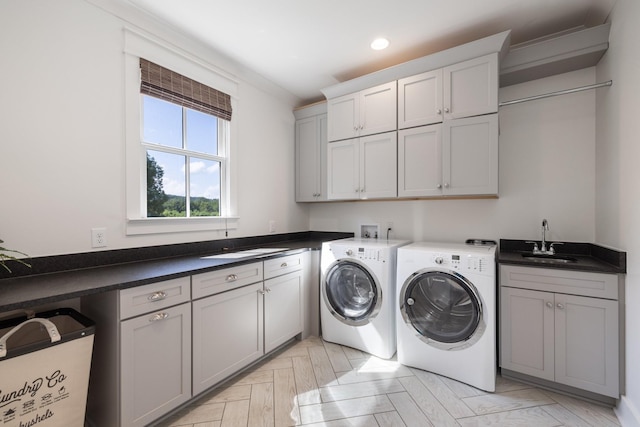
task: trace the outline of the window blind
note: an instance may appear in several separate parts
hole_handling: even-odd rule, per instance
[[[148,95],[189,108],[212,115],[225,120],[231,120],[232,113],[231,100],[229,95],[205,85],[144,59],[140,57],[141,81],[141,93]]]

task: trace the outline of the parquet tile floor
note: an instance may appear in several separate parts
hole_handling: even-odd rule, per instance
[[[517,426],[540,427],[563,426],[620,426],[613,409],[498,377],[496,393],[488,393],[459,382],[421,370],[400,365],[396,361],[379,359],[354,349],[326,342],[316,336],[300,341],[296,341],[219,388],[215,389],[161,423],[156,427],[196,427],[241,426],[248,427],[271,426],[383,427],[400,426],[417,427],[436,426]]]

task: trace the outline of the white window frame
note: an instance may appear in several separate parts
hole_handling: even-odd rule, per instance
[[[237,120],[232,119],[227,127],[228,137],[225,146],[220,147],[226,157],[225,168],[221,169],[221,187],[220,217],[190,217],[182,218],[146,217],[146,146],[142,143],[141,130],[142,108],[142,96],[140,92],[140,70],[139,61],[141,57],[226,93],[230,95],[232,108],[236,110],[238,85],[234,78],[195,57],[172,46],[170,47],[159,41],[130,29],[125,29],[124,35],[125,47],[124,63],[125,71],[124,79],[125,99],[126,214],[127,220],[126,235],[153,234],[236,229],[238,224],[236,180],[232,165],[233,149],[233,137],[237,134],[236,127]]]

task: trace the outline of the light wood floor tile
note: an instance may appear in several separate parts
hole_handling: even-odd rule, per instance
[[[337,383],[336,375],[333,369],[324,346],[320,347],[310,347],[308,350],[314,372],[318,386],[323,387],[323,386],[336,385]]]
[[[420,409],[416,403],[407,392],[403,392],[401,393],[397,393],[389,394],[388,396],[396,410],[405,424],[409,426],[418,426],[425,427],[433,425]]]
[[[368,416],[353,417],[331,421],[307,424],[304,424],[304,427],[372,427],[377,426],[375,417],[371,415],[366,415]]]
[[[406,425],[396,410],[391,412],[388,412],[375,414],[375,419],[380,427],[406,427]]]
[[[435,426],[457,426],[459,425],[452,416],[418,378],[414,377],[405,377],[400,379],[400,381],[411,397],[422,411]]]
[[[301,426],[324,427],[422,427],[432,425],[439,427],[457,426],[534,427],[560,426],[567,427],[620,427],[619,423],[612,409],[500,377],[496,378],[496,393],[488,393],[460,382],[418,369],[403,366],[394,358],[387,360],[371,356],[359,350],[327,342],[316,336],[300,342],[292,342],[269,358],[188,406],[179,410],[167,420],[152,425],[156,427]]]
[[[221,427],[246,427],[248,423],[250,400],[242,400],[238,401],[234,401],[226,403],[222,420]]]
[[[292,358],[296,387],[298,395],[298,402],[300,406],[305,405],[321,403],[320,394],[311,363],[310,357],[308,355],[304,357],[296,357]]]
[[[242,376],[233,383],[236,385],[250,384],[267,383],[273,383],[273,370],[263,370],[261,371],[252,371]]]
[[[468,418],[459,419],[458,421],[462,427],[498,426],[521,427],[551,427],[562,426],[562,423],[539,407],[530,407],[532,408],[521,409],[484,415]]]
[[[546,405],[541,407],[543,410],[561,422],[563,426],[568,427],[590,427],[591,425],[570,411],[559,404],[554,404],[552,405]]]
[[[252,385],[252,390],[249,408],[249,416],[248,425],[255,427],[273,427],[275,422],[274,416],[273,397],[273,383],[261,383]]]
[[[457,396],[442,380],[444,378],[435,374],[417,369],[412,369],[411,371],[427,388],[438,400],[449,413],[455,418],[466,417],[476,415],[462,400],[460,400]]]
[[[482,415],[491,413],[508,411],[530,407],[555,403],[552,399],[537,389],[527,389],[497,394],[487,394],[480,396],[471,397],[463,399],[464,403],[468,406],[478,415]]]
[[[396,378],[359,383],[333,386],[320,388],[321,397],[323,402],[328,402],[332,401],[349,399],[398,392],[404,391],[403,387]]]
[[[246,400],[250,399],[251,391],[251,384],[246,384],[244,385],[234,385],[218,390],[211,394],[211,396],[204,399],[199,402],[202,404],[206,404],[224,402],[240,400]]]
[[[621,426],[612,408],[605,407],[595,404],[591,404],[582,400],[546,390],[542,392],[544,393],[558,403],[590,424],[598,427]]]
[[[324,346],[327,353],[333,369],[335,372],[346,371],[351,370],[351,365],[343,350],[343,347],[329,342],[324,342]]]
[[[442,382],[454,392],[458,398],[462,399],[467,397],[480,396],[488,394],[488,393],[482,390],[476,388],[464,383],[444,376],[440,376]]]
[[[346,346],[342,346],[344,352],[347,359],[364,359],[368,357],[369,355],[357,349],[355,349],[351,347]]]
[[[165,423],[161,424],[163,426],[189,426],[195,423],[202,423],[212,421],[218,421],[222,420],[223,413],[225,405],[224,403],[215,403],[217,404],[195,405],[191,406],[181,411]]]
[[[372,415],[379,412],[385,412],[395,410],[387,396],[373,396],[368,397],[311,405],[299,407],[303,424],[335,420],[352,417],[356,417],[364,415]]]
[[[288,369],[274,370],[274,396],[275,426],[294,426],[300,424],[300,417],[296,390],[294,373],[293,368]]]

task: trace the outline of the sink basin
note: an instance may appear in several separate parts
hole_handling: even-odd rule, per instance
[[[555,263],[570,263],[577,262],[576,258],[570,256],[555,254],[534,254],[531,253],[527,254],[522,254],[522,257],[528,260],[540,262]]]
[[[224,253],[220,254],[203,257],[203,259],[229,259],[249,257],[254,257],[271,253],[279,252],[288,250],[288,248],[259,248],[255,249],[252,249],[235,252]]]

